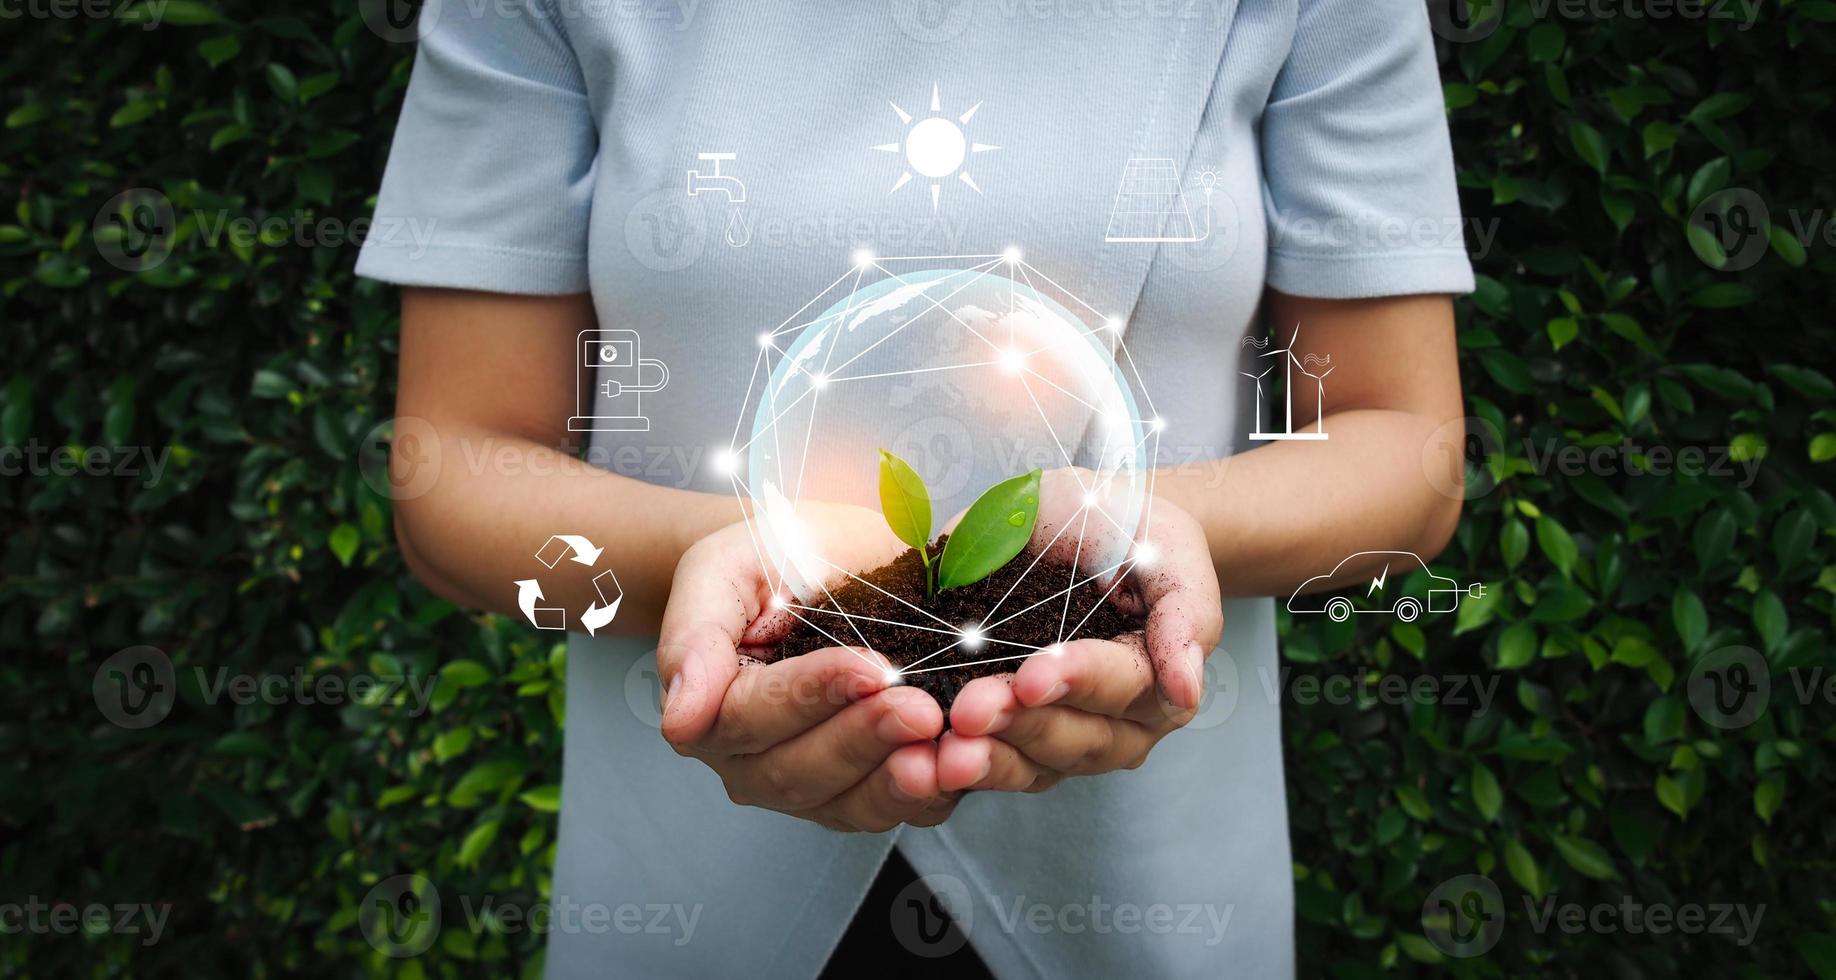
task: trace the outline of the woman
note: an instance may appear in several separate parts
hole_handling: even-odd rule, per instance
[[[887,922],[913,953],[940,953],[917,890],[883,906],[859,906],[894,849],[957,914],[977,956],[997,975],[1292,975],[1292,895],[1280,748],[1273,602],[1360,550],[1439,551],[1458,521],[1458,447],[1438,444],[1461,409],[1449,295],[1471,289],[1428,21],[1415,0],[1232,0],[1159,8],[962,4],[704,4],[671,13],[517,0],[510,5],[431,4],[376,213],[432,229],[426,251],[366,244],[358,272],[404,286],[399,416],[439,443],[440,477],[396,504],[397,536],[415,574],[453,600],[515,614],[534,550],[554,532],[580,533],[602,546],[626,593],[612,630],[571,639],[561,830],[547,968],[552,976],[816,976],[859,908],[860,929]],[[949,719],[922,691],[895,686],[843,650],[757,666],[737,651],[766,610],[767,590],[725,476],[709,464],[742,413],[758,337],[828,285],[861,247],[892,255],[997,253],[1015,244],[1094,305],[1126,317],[1128,347],[1166,419],[1154,532],[1178,588],[1156,598],[1146,653],[1094,643],[966,688]],[[648,432],[592,432],[585,466],[570,465],[580,330],[631,327],[673,380],[641,398]],[[1314,399],[1294,399],[1292,428],[1324,430],[1326,441],[1247,441],[1289,421],[1256,412],[1261,315],[1279,327],[1277,343],[1338,366]],[[1172,159],[1192,220],[1121,235],[1110,228],[1123,168],[1136,158]],[[907,123],[946,117],[965,143],[913,159]],[[627,929],[567,908],[686,909],[655,928]],[[544,605],[582,612],[597,600],[585,576],[553,577]],[[655,646],[664,710],[625,695]],[[841,698],[763,698],[771,683],[846,691]],[[1382,572],[1353,560],[1330,588]]]

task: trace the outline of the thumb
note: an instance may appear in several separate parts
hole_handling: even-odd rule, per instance
[[[662,735],[677,750],[697,743],[714,728],[725,692],[738,671],[738,656],[730,635],[713,623],[694,625],[658,647],[658,668],[663,692]]]

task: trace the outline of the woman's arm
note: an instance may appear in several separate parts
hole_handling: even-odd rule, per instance
[[[1287,595],[1305,580],[1328,571],[1352,553],[1368,550],[1411,550],[1427,561],[1443,548],[1458,524],[1462,502],[1438,488],[1460,487],[1463,428],[1442,426],[1463,416],[1451,300],[1444,296],[1411,296],[1361,300],[1306,299],[1270,291],[1269,306],[1285,346],[1300,324],[1295,356],[1330,355],[1334,369],[1324,388],[1325,441],[1276,442],[1225,460],[1218,470],[1176,467],[1160,471],[1155,492],[1183,507],[1204,526],[1225,595]],[[1307,390],[1295,392],[1295,429],[1311,428],[1315,417],[1313,383],[1302,378]],[[1377,569],[1352,563],[1327,588],[1340,586]],[[1424,467],[1429,465],[1445,469],[1437,488]]]
[[[596,566],[614,571],[626,595],[611,629],[627,633],[656,632],[677,562],[691,543],[734,520],[734,504],[730,497],[659,487],[592,467],[576,459],[577,445],[565,422],[575,411],[577,333],[596,324],[589,296],[536,297],[417,288],[404,290],[397,431],[436,438],[437,448],[403,445],[391,463],[406,468],[438,458],[438,474],[423,494],[411,468],[392,473],[398,489],[394,510],[397,537],[410,569],[436,593],[463,605],[519,615],[517,581],[537,577],[536,551],[555,533],[582,534],[605,551]],[[544,606],[569,609],[569,628],[579,628],[577,616],[599,600],[588,575],[565,576],[543,575]]]

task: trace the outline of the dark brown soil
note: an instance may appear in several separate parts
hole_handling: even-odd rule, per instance
[[[806,611],[801,622],[769,658],[773,660],[838,645],[858,645],[863,637],[869,647],[903,668],[923,660],[903,682],[931,693],[947,714],[959,690],[974,678],[1016,671],[1023,662],[1020,658],[975,664],[994,658],[1016,658],[1058,641],[1061,627],[1070,632],[1064,639],[1112,638],[1144,628],[1145,620],[1123,608],[1129,586],[1125,583],[1105,600],[1106,583],[1090,582],[1072,590],[1068,612],[1062,592],[1071,581],[1069,565],[1044,559],[1027,571],[1035,557],[1025,552],[981,582],[942,591],[928,603],[924,597],[924,570],[916,549],[909,549],[893,562],[860,576],[884,592],[852,580],[815,605],[822,610],[844,610],[853,616],[853,629],[841,615]],[[938,653],[959,638],[943,631],[945,622],[959,628],[979,626],[998,602],[994,625],[982,630],[983,640],[975,650],[962,643]],[[890,593],[938,617],[925,616],[884,593]],[[941,554],[943,539],[932,545],[934,555]]]

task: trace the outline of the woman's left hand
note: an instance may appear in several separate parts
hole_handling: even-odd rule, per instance
[[[940,740],[937,763],[939,789],[946,792],[970,789],[1040,792],[1069,775],[1088,775],[1139,766],[1159,740],[1192,719],[1201,702],[1205,658],[1219,642],[1223,624],[1220,591],[1204,532],[1192,517],[1166,500],[1154,499],[1147,542],[1154,552],[1151,560],[1134,564],[1118,591],[1124,604],[1147,610],[1146,629],[1112,640],[1081,639],[1025,659],[1014,673],[979,678],[962,688],[950,712],[951,728]],[[1042,515],[1073,486],[1067,471],[1049,474],[1042,495]]]

